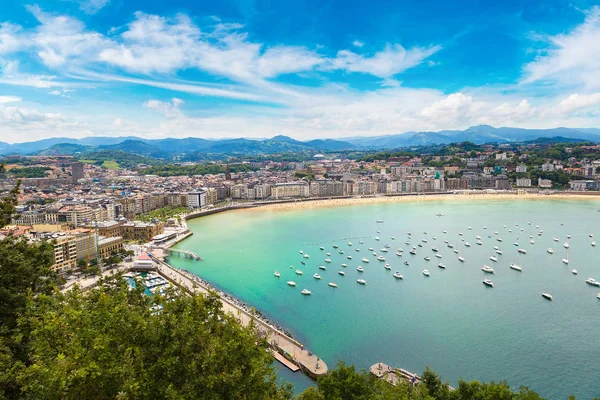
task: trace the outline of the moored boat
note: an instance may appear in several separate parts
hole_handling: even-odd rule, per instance
[[[484,279],[483,282],[483,284],[490,287],[494,287],[494,283],[489,279]]]
[[[399,279],[403,279],[403,277],[401,273],[399,272],[395,272],[393,275],[394,278]]]
[[[543,297],[548,300],[552,301],[553,300],[553,296],[551,294],[547,293],[543,292],[545,293],[542,293],[542,297]]]
[[[522,271],[522,269],[519,265],[515,264],[510,264],[510,268],[517,271]]]
[[[318,274],[316,272],[313,276],[314,279],[320,280],[321,278],[322,277]]]
[[[298,275],[303,275],[303,274],[301,270],[298,269],[294,272]]]
[[[358,283],[362,285],[366,285],[366,281],[363,279],[357,279],[357,283]]]
[[[345,276],[345,272],[340,270],[339,272],[338,270],[338,274],[344,276]]]
[[[329,281],[328,286],[335,288],[338,288],[338,285],[332,282],[330,282]]]
[[[280,276],[280,274],[278,270],[275,270],[274,272],[274,276],[279,278]]]
[[[428,277],[430,276],[430,272],[426,269],[425,270],[424,269],[422,273],[424,273],[422,274]]]
[[[491,274],[495,273],[495,270],[489,266],[485,265],[480,269],[484,272],[487,273],[491,273]]]
[[[308,289],[303,289],[301,292],[302,295],[311,295],[311,291],[307,290]]]
[[[294,281],[288,281],[287,283],[288,285],[293,287],[297,285],[296,284]]]

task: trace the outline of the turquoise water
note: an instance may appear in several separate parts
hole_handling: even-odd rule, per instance
[[[591,247],[591,240],[600,240],[600,201],[525,199],[390,203],[313,209],[236,211],[200,218],[189,223],[194,235],[178,245],[202,255],[203,263],[172,257],[172,265],[188,269],[258,309],[283,326],[332,367],[341,359],[366,369],[378,360],[419,373],[428,365],[453,384],[459,379],[506,380],[515,388],[525,385],[552,399],[573,394],[584,400],[600,394],[600,381],[597,366],[600,349],[600,301],[596,297],[600,289],[586,284],[585,279],[591,276],[600,281],[599,247]],[[393,269],[389,272],[366,248],[373,247],[378,254],[385,244],[391,245],[390,252],[384,254]],[[282,371],[281,376],[304,387],[310,383],[303,376]],[[408,253],[407,232],[412,232],[411,246],[428,239],[413,257]],[[442,240],[447,240],[462,250],[466,261],[462,264]],[[562,263],[565,240],[570,243],[568,267]],[[497,244],[503,252],[497,263],[489,261]],[[484,274],[480,269],[485,263],[496,269],[495,275]],[[519,256],[513,244],[517,239],[528,254]],[[495,289],[482,285],[483,278],[492,278]],[[508,269],[511,262],[521,264],[523,272]],[[541,292],[551,292],[555,301],[543,300]],[[348,264],[345,276],[337,275],[342,263]],[[436,259],[431,247],[437,247],[444,258]],[[404,281],[392,278],[393,271],[401,271]],[[459,231],[472,246],[463,248]],[[359,276],[368,282],[364,287],[355,283]],[[301,296],[302,288],[312,290],[312,296]],[[340,255],[332,246],[335,242],[346,254]],[[395,255],[395,248],[405,249],[402,258]],[[324,262],[327,251],[331,252],[331,265]],[[482,236],[483,246],[476,245],[476,234]],[[272,275],[275,268],[282,272],[279,280]],[[426,267],[432,275],[428,279],[421,273]],[[286,285],[288,280],[297,281],[295,289]],[[300,249],[309,254],[311,259],[302,259]],[[332,280],[338,284],[338,290],[327,286]],[[448,266],[444,271],[436,266],[440,261]],[[312,278],[316,271],[324,278],[319,281]],[[362,275],[355,269],[359,264],[366,270]],[[304,276],[295,275],[295,268],[303,269]],[[554,256],[545,252],[548,247],[554,247]],[[537,235],[536,224],[544,231],[542,236]],[[327,271],[318,270],[318,265],[327,265]],[[535,244],[529,244],[529,234],[534,236]],[[360,261],[365,255],[371,262],[367,264]],[[574,268],[578,270],[578,276],[569,272]]]

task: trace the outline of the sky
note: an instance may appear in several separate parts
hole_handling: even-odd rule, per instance
[[[148,138],[183,137],[217,138],[290,136],[298,139],[337,138],[465,128],[482,124],[531,128],[576,127],[600,127],[600,3],[583,0],[458,1],[336,0],[144,0],[1,0],[0,5],[0,141],[15,143],[52,137],[137,136]]]

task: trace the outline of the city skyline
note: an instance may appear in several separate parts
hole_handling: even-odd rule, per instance
[[[351,137],[463,128],[480,124],[533,128],[570,127],[599,127],[600,81],[600,8],[589,1],[508,3],[485,5],[467,1],[458,6],[434,1],[426,7],[411,1],[401,5],[385,2],[348,4],[334,1],[324,5],[303,1],[276,4],[247,0],[198,5],[183,1],[169,2],[168,6],[131,1],[101,0],[71,1],[9,2],[0,8],[0,142],[20,142],[52,137],[114,136],[231,138],[236,137],[263,138],[280,134],[302,139]]]

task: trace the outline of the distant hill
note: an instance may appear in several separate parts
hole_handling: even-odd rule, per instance
[[[399,134],[365,137],[356,137],[341,139],[318,139],[307,141],[300,141],[287,136],[279,135],[269,139],[249,139],[245,138],[212,140],[200,138],[166,139],[147,139],[136,137],[89,137],[82,139],[60,138],[51,138],[33,142],[10,144],[0,142],[0,155],[17,154],[37,154],[68,155],[93,151],[116,150],[149,157],[168,160],[184,155],[208,155],[221,157],[307,151],[333,151],[371,149],[385,149],[420,146],[443,145],[448,143],[469,141],[476,144],[522,142],[535,140],[539,138],[562,138],[566,141],[587,141],[600,142],[600,129],[592,128],[575,129],[562,127],[551,129],[530,129],[506,127],[497,128],[487,125],[479,125],[463,130],[444,130],[436,132],[408,132]]]
[[[470,141],[477,144],[521,142],[533,140],[540,138],[548,138],[561,137],[567,139],[600,142],[600,130],[588,128],[579,130],[570,128],[538,129],[531,129],[504,127],[498,128],[486,125],[481,125],[462,130],[450,130],[435,132],[409,132],[402,134],[371,137],[359,137],[344,139],[360,148],[374,149],[397,148],[415,146],[425,146],[435,144],[446,144],[456,142]]]

